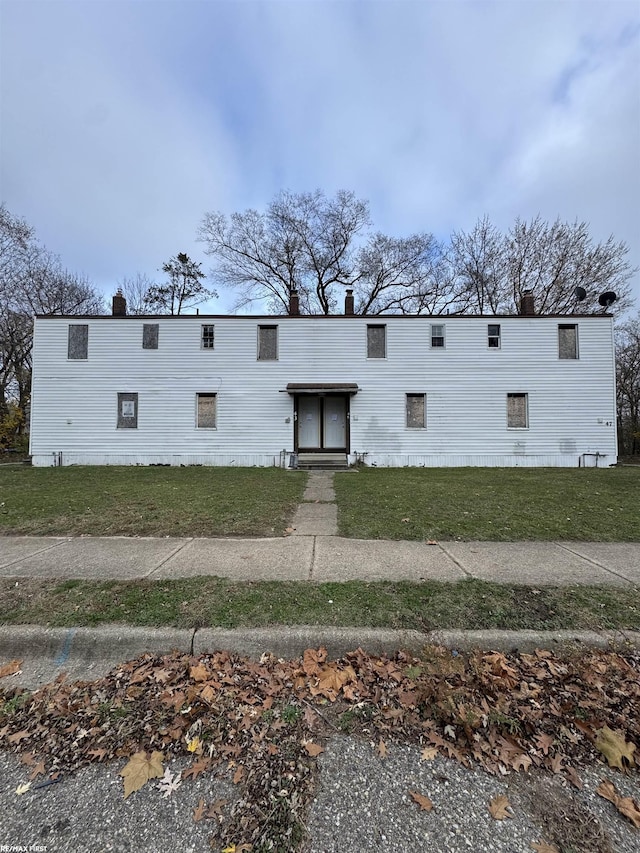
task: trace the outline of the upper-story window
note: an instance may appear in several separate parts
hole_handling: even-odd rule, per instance
[[[488,348],[500,348],[501,344],[501,329],[500,324],[488,324],[487,330],[488,338]]]
[[[578,328],[577,324],[559,324],[558,329],[558,347],[560,359],[578,359]]]
[[[142,349],[158,349],[159,331],[159,324],[147,324],[143,324]]]
[[[444,324],[431,324],[431,348],[445,348],[445,328]]]
[[[86,360],[88,357],[88,332],[89,328],[88,324],[70,324],[68,327],[68,359],[73,360]]]
[[[386,325],[372,324],[367,324],[367,358],[386,358]]]
[[[201,349],[214,349],[214,333],[215,329],[214,325],[201,325]]]
[[[258,325],[258,351],[257,356],[258,360],[278,360],[278,325]]]

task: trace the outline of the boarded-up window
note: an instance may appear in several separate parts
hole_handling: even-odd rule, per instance
[[[214,349],[214,325],[203,325],[201,328],[201,345],[203,349]]]
[[[559,359],[578,359],[578,328],[576,324],[559,324],[558,329]]]
[[[275,325],[260,325],[258,328],[258,360],[277,360],[278,356],[278,327]]]
[[[525,393],[509,393],[507,396],[507,424],[509,428],[528,428],[528,395]]]
[[[367,325],[367,358],[386,358],[386,325]]]
[[[425,408],[426,396],[423,392],[419,394],[406,394],[406,426],[409,428],[426,428]]]
[[[68,326],[68,359],[79,360],[84,360],[88,358],[88,324],[74,324]]]
[[[117,429],[136,429],[138,425],[138,393],[118,393],[118,402]]]
[[[500,324],[488,324],[488,348],[500,348],[501,335],[501,331]]]
[[[442,324],[431,324],[431,348],[443,348],[445,345],[445,326]]]
[[[197,393],[197,427],[211,429],[216,428],[216,393]]]
[[[159,331],[159,324],[143,324],[143,332],[142,345],[143,349],[158,349]]]

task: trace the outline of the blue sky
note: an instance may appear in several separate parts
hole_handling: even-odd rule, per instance
[[[426,230],[444,238],[454,229],[468,229],[484,214],[505,230],[517,216],[587,220],[597,241],[612,235],[630,245],[632,265],[640,267],[640,3],[635,0],[597,2],[564,0],[409,2],[402,0],[281,0],[163,0],[3,0],[0,10],[1,197],[12,213],[25,217],[70,270],[84,273],[110,297],[122,277],[143,273],[153,277],[166,259],[182,250],[210,267],[195,234],[205,211],[263,208],[279,190],[349,189],[370,201],[374,226],[395,236]],[[224,295],[209,307],[218,313],[227,310],[232,299]],[[633,286],[640,307],[640,277],[637,273]]]

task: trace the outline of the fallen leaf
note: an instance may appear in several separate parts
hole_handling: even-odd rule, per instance
[[[119,774],[124,778],[124,797],[125,799],[132,793],[140,789],[150,779],[163,777],[162,758],[162,753],[155,751],[148,757],[146,752],[141,751],[134,754]]]
[[[411,798],[420,806],[420,810],[423,810],[429,812],[433,809],[433,803],[427,796],[423,795],[418,792],[414,791],[409,791]]]
[[[203,798],[201,798],[193,814],[193,819],[195,823],[201,821],[204,816],[205,809],[206,807],[205,802]]]
[[[561,853],[555,845],[547,843],[543,841],[541,842],[532,842],[531,847],[538,853]]]
[[[495,820],[503,820],[513,817],[508,810],[511,808],[508,798],[503,795],[499,795],[490,801],[488,808],[491,815]]]
[[[164,798],[168,798],[172,794],[181,786],[181,774],[179,771],[174,774],[172,774],[169,768],[166,768],[164,774],[158,783],[158,786],[161,791]]]
[[[9,743],[17,743],[24,739],[29,737],[31,733],[27,730],[22,730],[9,736],[8,739]]]
[[[96,748],[98,749],[89,750],[87,755],[93,758],[97,758],[98,761],[101,761],[107,753],[107,750],[103,748]]]
[[[46,771],[44,761],[40,760],[34,767],[29,777],[30,781],[34,779],[39,775],[45,775]]]
[[[25,793],[30,790],[31,786],[31,782],[27,782],[20,785],[18,787],[15,792],[17,795],[21,795]]]
[[[0,678],[16,674],[20,671],[22,663],[22,659],[15,659],[6,664],[0,666]]]
[[[315,757],[325,751],[323,747],[310,741],[304,743],[305,750],[311,757]]]
[[[634,766],[634,762],[633,753],[636,748],[634,744],[626,742],[623,736],[616,732],[605,726],[597,732],[595,743],[596,748],[604,755],[611,767],[617,767],[621,770],[625,771],[627,767],[624,762],[626,761],[629,766]]]
[[[385,759],[387,756],[387,748],[385,743],[381,738],[380,740],[377,749],[378,754],[380,758]]]
[[[182,771],[182,778],[183,780],[191,776],[194,780],[199,775],[211,768],[211,758],[201,757],[190,766]]]
[[[199,665],[191,667],[189,672],[190,678],[197,682],[205,681],[209,676],[208,670],[204,664],[199,664]]]
[[[239,784],[245,776],[245,768],[241,765],[237,767],[232,780],[234,784]]]
[[[436,747],[425,747],[421,752],[421,760],[425,760],[427,761],[432,760],[438,755],[438,751]]]
[[[200,740],[197,736],[187,741],[187,750],[192,753],[197,751],[200,745]]]
[[[426,544],[429,545],[436,545],[438,544],[437,540],[427,540]]]
[[[287,527],[286,529],[285,527],[285,532],[290,534],[294,532],[296,528],[292,527]]]
[[[597,794],[613,803],[619,813],[628,818],[636,828],[640,828],[640,808],[635,800],[630,797],[622,797],[616,789],[614,784],[608,780],[602,780],[596,791]]]
[[[566,776],[569,781],[577,790],[581,790],[584,784],[582,780],[576,771],[573,767],[570,766],[565,769]]]

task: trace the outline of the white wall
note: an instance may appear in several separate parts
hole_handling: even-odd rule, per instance
[[[31,446],[34,465],[51,465],[59,452],[64,464],[203,464],[278,465],[281,450],[293,451],[293,399],[284,391],[288,382],[356,382],[361,389],[351,400],[351,451],[378,465],[577,465],[581,453],[606,453],[602,466],[616,462],[614,361],[611,318],[604,316],[575,317],[327,317],[188,317],[146,318],[159,324],[159,350],[142,350],[142,318],[37,318],[35,322]],[[217,392],[217,430],[202,430],[195,427],[196,392]],[[512,392],[528,393],[529,429],[507,429],[506,394]],[[279,360],[257,361],[257,328],[260,323],[279,325]],[[118,392],[136,392],[139,396],[138,429],[116,429]],[[559,321],[579,324],[579,360],[559,360],[557,330]],[[405,427],[405,393],[427,394],[427,429],[418,430]],[[88,360],[67,360],[68,324],[89,323]],[[366,322],[387,324],[387,359],[366,359]],[[446,325],[446,348],[430,348],[430,323]],[[215,350],[200,348],[200,328],[203,323],[215,324]],[[501,349],[487,347],[487,324],[501,323]]]

